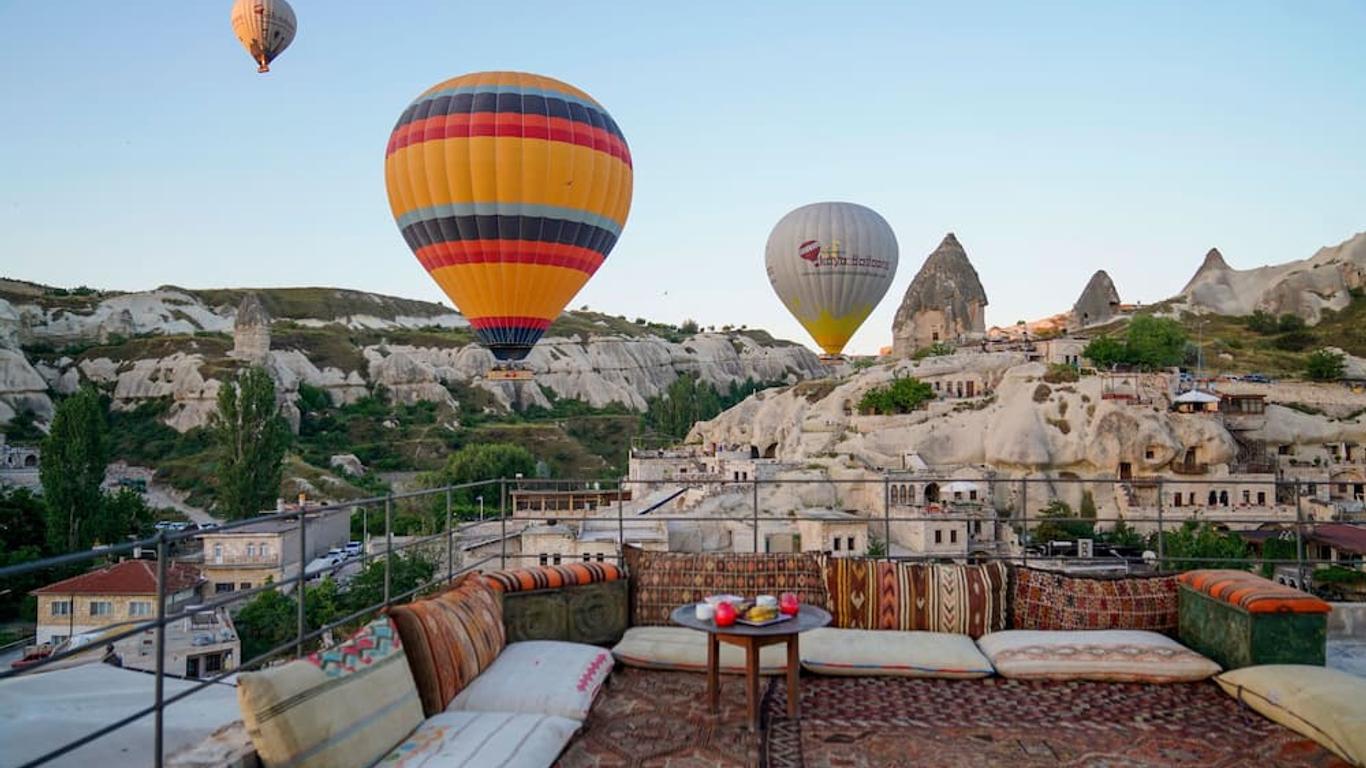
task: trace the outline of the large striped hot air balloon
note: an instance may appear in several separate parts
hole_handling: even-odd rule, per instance
[[[841,202],[823,202],[803,206],[788,213],[775,226],[768,239],[765,256],[768,275],[774,291],[827,355],[837,356],[891,286],[898,263],[898,248],[894,233],[885,220],[873,210],[857,204]]]
[[[581,90],[549,77],[517,72],[486,72],[458,76],[428,89],[404,110],[390,137],[386,153],[385,174],[391,210],[406,241],[422,265],[471,324],[481,342],[502,362],[521,360],[607,257],[620,235],[630,208],[633,176],[630,153],[621,131],[603,107]]]
[[[294,39],[297,26],[296,18],[292,8],[286,0],[236,0],[231,11],[231,23],[235,34],[240,42],[258,64],[258,73],[269,72],[269,65]]]

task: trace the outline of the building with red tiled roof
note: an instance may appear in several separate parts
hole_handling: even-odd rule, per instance
[[[1306,545],[1313,548],[1309,553],[1311,557],[1355,567],[1366,567],[1363,563],[1366,559],[1366,525],[1342,523],[1323,523],[1314,526],[1306,535]]]
[[[36,637],[37,643],[58,642],[71,636],[118,624],[149,620],[156,616],[157,562],[143,560],[126,560],[35,589],[30,593],[38,597]],[[167,607],[182,605],[197,598],[203,580],[197,567],[173,562],[167,568]]]

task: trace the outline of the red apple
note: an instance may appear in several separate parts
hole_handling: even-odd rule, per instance
[[[793,616],[799,613],[800,605],[797,595],[791,592],[785,592],[780,596],[779,605],[780,612],[785,615]]]
[[[727,627],[732,626],[735,622],[737,617],[737,613],[733,604],[728,602],[721,602],[716,605],[714,618],[715,622],[718,627]]]

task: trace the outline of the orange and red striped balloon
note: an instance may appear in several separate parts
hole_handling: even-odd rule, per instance
[[[631,204],[633,170],[625,137],[603,107],[582,91],[550,77],[514,72],[483,72],[452,78],[422,93],[402,114],[389,140],[384,168],[390,205],[401,232],[419,261],[471,324],[479,339],[500,361],[521,360],[604,261],[622,232]]]

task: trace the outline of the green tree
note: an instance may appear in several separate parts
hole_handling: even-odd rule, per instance
[[[1110,336],[1101,336],[1090,341],[1083,351],[1083,355],[1099,368],[1109,368],[1127,362],[1125,346],[1121,340]]]
[[[1033,531],[1033,537],[1036,542],[1045,543],[1051,541],[1074,541],[1080,538],[1094,538],[1094,521],[1077,518],[1067,503],[1061,500],[1055,500],[1039,511],[1040,522]]]
[[[1256,310],[1251,315],[1246,318],[1245,323],[1249,329],[1261,334],[1269,334],[1277,332],[1279,328],[1279,324],[1276,317],[1262,310]]]
[[[927,383],[913,377],[898,377],[888,385],[872,388],[866,391],[859,401],[858,408],[860,412],[886,415],[910,413],[935,397],[933,388]]]
[[[381,603],[384,599],[384,556],[373,559],[352,581],[345,596],[343,607],[348,613],[357,612]],[[420,556],[395,553],[390,566],[390,596],[397,596],[418,588],[431,580],[436,570],[435,564]]]
[[[647,425],[657,432],[682,440],[697,422],[713,418],[723,410],[722,398],[710,384],[702,383],[696,375],[684,375],[675,380],[661,397],[652,399],[648,404],[645,419]]]
[[[104,404],[95,389],[87,386],[59,403],[53,419],[50,432],[43,444],[40,476],[47,513],[47,533],[49,544],[54,551],[72,551],[87,547],[95,536],[90,525],[101,509],[101,486],[109,459],[109,442]]]
[[[25,488],[0,489],[0,567],[17,565],[38,559],[45,554],[47,543],[45,507],[41,499]],[[50,572],[40,571],[6,580],[0,586],[0,619],[34,618],[35,601],[27,592],[53,580]]]
[[[289,427],[279,414],[274,383],[263,368],[252,367],[234,381],[225,382],[219,391],[217,412],[211,417],[210,428],[218,458],[218,482],[217,509],[230,518],[244,518],[272,507],[279,494],[283,471],[283,459],[291,438]]]
[[[1296,560],[1298,555],[1298,548],[1294,538],[1285,538],[1273,537],[1264,540],[1262,550],[1262,562],[1260,567],[1261,575],[1266,578],[1270,578],[1274,575],[1275,567],[1281,563],[1274,562],[1280,560]]]
[[[1147,368],[1157,368],[1178,365],[1183,360],[1187,339],[1185,332],[1176,320],[1149,315],[1140,315],[1133,318],[1128,326],[1125,347],[1130,363]]]
[[[1316,381],[1335,381],[1342,378],[1345,368],[1345,355],[1326,349],[1321,349],[1309,354],[1306,363],[1306,373],[1309,378]]]
[[[871,558],[883,558],[887,556],[887,546],[885,541],[880,537],[875,534],[870,533],[866,552],[865,556]]]
[[[1291,313],[1285,313],[1280,316],[1277,322],[1277,327],[1280,332],[1284,333],[1304,330],[1306,327],[1306,323],[1302,318],[1295,314]]]
[[[244,605],[234,618],[242,648],[242,661],[249,661],[285,643],[297,634],[297,604],[294,599],[273,588],[259,593]]]
[[[1243,570],[1248,567],[1247,546],[1241,537],[1216,529],[1211,523],[1192,519],[1185,521],[1178,530],[1165,533],[1163,537],[1165,559],[1162,565],[1163,569],[1182,571],[1197,569],[1224,568]]]
[[[153,515],[140,494],[128,488],[121,488],[116,492],[102,494],[100,502],[100,516],[92,523],[91,532],[94,540],[106,545],[117,543],[121,540],[151,532],[153,523]]]
[[[445,465],[439,470],[425,474],[418,479],[422,487],[431,488],[513,478],[518,474],[529,477],[535,474],[537,462],[534,456],[524,447],[510,443],[484,443],[466,445],[448,457]],[[482,496],[489,502],[496,504],[497,486],[461,489],[452,493],[454,503],[464,506],[474,503],[475,497]],[[444,514],[444,499],[439,499],[440,504]]]
[[[1122,519],[1116,522],[1110,531],[1101,535],[1102,539],[1113,546],[1128,549],[1139,549],[1145,546],[1145,539]]]

